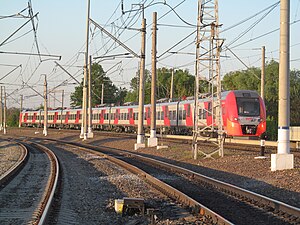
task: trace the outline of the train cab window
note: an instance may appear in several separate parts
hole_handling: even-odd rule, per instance
[[[236,98],[237,102],[238,115],[241,116],[259,116],[260,114],[260,108],[259,99],[257,98],[240,98],[238,97]]]

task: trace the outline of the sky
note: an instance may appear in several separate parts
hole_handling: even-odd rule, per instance
[[[20,95],[24,96],[23,108],[34,108],[39,106],[44,102],[42,97],[44,80],[46,75],[50,92],[50,107],[60,107],[62,90],[65,92],[64,106],[69,106],[71,93],[77,85],[76,81],[59,67],[56,62],[69,72],[77,81],[81,81],[83,74],[84,57],[86,37],[87,0],[31,0],[33,15],[38,13],[34,20],[35,33],[31,21],[23,16],[28,16],[28,0],[0,0],[0,80],[1,86],[5,86],[7,95],[7,107],[20,107]],[[195,49],[195,33],[170,51],[179,54],[171,54],[166,51],[194,31],[197,20],[197,0],[116,0],[104,1],[90,0],[91,4],[90,18],[103,27],[139,55],[141,48],[141,35],[138,29],[141,27],[142,12],[140,4],[145,3],[144,16],[147,22],[146,39],[146,69],[151,70],[151,40],[152,14],[155,10],[158,16],[157,47],[158,62],[157,67],[163,67],[187,70],[194,75]],[[225,39],[221,56],[221,72],[222,76],[231,71],[246,69],[253,66],[260,67],[261,63],[261,47],[266,46],[266,61],[279,60],[279,44],[280,6],[279,1],[273,0],[228,0],[219,2],[219,23],[223,24],[220,30],[220,38]],[[129,88],[130,80],[136,75],[139,62],[138,58],[129,58],[125,56],[107,57],[128,52],[91,24],[89,39],[89,55],[100,58],[92,60],[100,63],[110,78],[116,86]],[[290,0],[290,69],[300,69],[300,0]],[[40,57],[36,55],[20,55],[20,53],[38,53],[38,49],[41,54],[48,55]],[[243,64],[229,51],[227,47],[239,57]],[[14,16],[24,9],[26,9],[18,17]],[[16,34],[11,35],[24,24],[25,24]]]

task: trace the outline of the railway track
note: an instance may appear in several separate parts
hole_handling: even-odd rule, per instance
[[[24,151],[29,153],[25,153],[19,163],[6,173],[5,176],[1,177],[1,187],[0,196],[1,200],[0,207],[0,224],[43,224],[46,218],[54,193],[58,178],[58,173],[59,169],[58,162],[54,154],[46,148],[42,146],[28,142],[21,144]],[[21,165],[23,166],[21,170]]]
[[[209,178],[195,172],[159,161],[128,152],[121,152],[115,149],[91,146],[76,143],[75,145],[81,147],[95,150],[107,154],[107,158],[116,163],[125,167],[125,168],[142,176],[149,180],[152,180],[152,185],[158,187],[161,191],[185,204],[195,212],[202,216],[206,216],[205,219],[212,219],[212,223],[227,224],[235,223],[238,224],[296,224],[300,223],[300,209],[278,201],[237,187],[232,185]],[[217,213],[208,209],[205,205],[198,203],[203,200],[200,196],[207,198],[205,203],[216,202],[210,206],[212,209],[216,208]],[[164,181],[168,183],[163,185],[155,183],[157,179],[155,176],[162,177]],[[146,175],[144,171],[140,171],[139,167],[153,175]],[[74,145],[74,143],[63,142],[66,144]],[[179,189],[176,192],[171,186]],[[136,167],[130,168],[130,165],[135,165]],[[217,204],[215,199],[218,199]]]

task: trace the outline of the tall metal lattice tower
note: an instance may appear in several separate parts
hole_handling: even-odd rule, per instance
[[[197,36],[196,41],[196,52],[195,77],[196,81],[195,94],[194,123],[193,140],[193,144],[192,148],[193,152],[193,158],[196,159],[198,153],[197,140],[199,135],[205,136],[209,139],[216,138],[215,145],[216,143],[216,147],[212,152],[208,153],[201,152],[207,157],[210,157],[217,152],[222,158],[224,154],[223,152],[224,134],[222,126],[222,116],[221,97],[221,87],[220,64],[220,52],[224,40],[219,38],[219,29],[220,25],[218,19],[218,0],[198,0]],[[202,107],[200,109],[200,104],[203,106],[203,101],[201,101],[201,97],[207,97],[209,100],[206,110]],[[207,115],[212,120],[208,119],[209,123],[205,125],[199,124],[199,118],[205,119]]]

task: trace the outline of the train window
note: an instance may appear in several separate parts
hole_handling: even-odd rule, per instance
[[[161,119],[164,120],[164,112],[162,110],[161,115]]]
[[[240,98],[238,97],[236,98],[237,102],[238,115],[241,116],[259,116],[260,114],[260,108],[259,99],[257,98]]]
[[[172,120],[173,119],[173,115],[172,117],[173,114],[173,111],[169,111],[169,119]]]
[[[186,118],[186,110],[183,110],[183,120],[187,119]]]
[[[176,111],[173,111],[173,120],[177,120]]]

